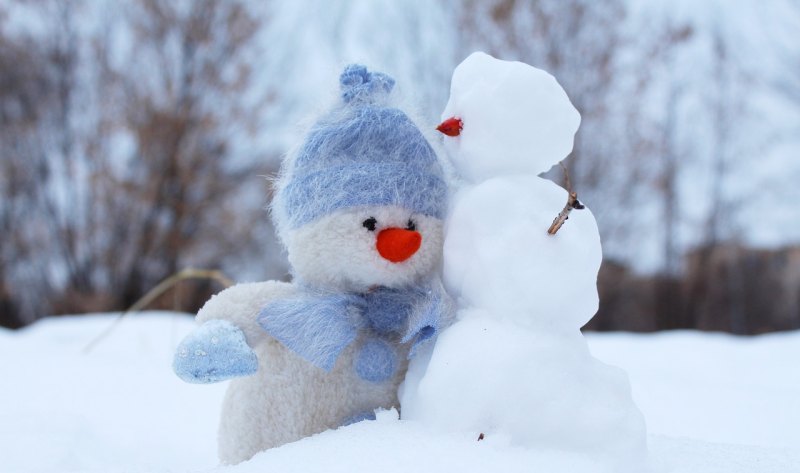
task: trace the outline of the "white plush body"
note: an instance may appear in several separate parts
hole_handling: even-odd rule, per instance
[[[339,426],[347,418],[373,409],[377,406],[388,408],[397,406],[397,388],[406,373],[405,360],[390,383],[373,383],[359,379],[353,368],[353,356],[359,340],[344,350],[331,372],[326,372],[296,355],[266,333],[256,322],[256,315],[267,302],[295,294],[297,290],[291,283],[268,281],[236,285],[211,298],[198,313],[197,321],[201,323],[214,319],[222,319],[231,322],[244,332],[249,346],[256,352],[259,360],[259,370],[255,375],[232,380],[224,398],[219,433],[219,456],[222,463],[233,464],[249,459],[258,452]],[[401,352],[399,359],[406,360],[406,352]]]
[[[392,104],[389,96],[395,81],[384,73],[370,72],[362,65],[348,65],[340,76],[341,101],[311,127],[303,144],[284,159],[271,207],[273,219],[292,268],[293,283],[271,281],[233,286],[214,297],[197,314],[201,326],[179,345],[173,364],[176,374],[187,382],[209,383],[232,379],[223,405],[219,435],[219,456],[223,463],[239,463],[259,452],[341,425],[374,417],[375,409],[398,407],[397,388],[407,372],[408,358],[452,319],[452,306],[439,280],[447,186],[438,158],[415,123]]]
[[[327,372],[302,358],[269,335],[257,322],[257,316],[268,302],[297,295],[299,290],[294,284],[274,281],[234,285],[211,298],[198,313],[196,320],[200,324],[216,319],[226,320],[243,331],[248,346],[257,354],[259,368],[255,375],[232,379],[224,401],[219,432],[219,456],[223,463],[234,464],[248,459],[258,452],[339,426],[349,418],[379,408],[399,407],[397,392],[407,370],[408,344],[397,345],[398,369],[390,381],[375,383],[360,379],[354,369],[354,356],[361,345],[363,333],[342,352],[332,370]],[[295,274],[305,283],[335,291],[365,292],[372,286],[403,287],[430,278],[437,270],[441,260],[443,225],[440,220],[393,206],[379,207],[372,206],[340,211],[284,235]],[[375,249],[375,233],[383,228],[405,226],[411,218],[423,237],[420,249],[408,260],[401,263],[391,263],[382,258]],[[368,231],[361,223],[368,217],[377,218],[376,231]]]

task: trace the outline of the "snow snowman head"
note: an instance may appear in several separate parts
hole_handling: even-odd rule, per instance
[[[491,178],[524,174],[541,174],[565,158],[572,151],[574,135],[580,125],[580,116],[555,78],[546,72],[523,63],[499,60],[480,51],[471,55],[456,68],[452,77],[450,97],[442,116],[444,120],[439,130],[446,134],[444,144],[459,175],[469,182],[477,183]]]
[[[411,284],[431,273],[439,261],[442,244],[442,219],[445,213],[447,191],[441,167],[435,153],[415,124],[400,110],[387,105],[395,80],[382,73],[368,72],[364,66],[353,65],[346,67],[340,78],[342,103],[315,124],[297,153],[285,160],[272,208],[279,234],[286,247],[295,276],[307,283],[328,288],[347,290],[363,290],[376,285],[395,287]]]

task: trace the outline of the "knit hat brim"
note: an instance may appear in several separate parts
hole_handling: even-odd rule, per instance
[[[439,173],[432,173],[413,164],[393,162],[367,162],[333,166],[316,172],[294,177],[282,192],[285,206],[294,210],[288,216],[290,227],[295,228],[310,222],[322,215],[330,214],[337,210],[364,206],[399,206],[421,214],[438,218],[444,218],[447,187]]]

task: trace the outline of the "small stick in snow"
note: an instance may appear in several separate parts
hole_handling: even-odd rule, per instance
[[[83,352],[87,354],[92,350],[95,345],[103,339],[130,313],[140,311],[156,299],[165,292],[183,280],[192,279],[208,279],[216,281],[226,288],[231,286],[235,283],[219,270],[211,270],[187,268],[176,273],[161,282],[138,300],[129,308],[117,316],[110,326],[104,331],[92,340],[84,347]]]
[[[577,193],[573,192],[570,192],[568,198],[567,204],[565,206],[554,220],[548,230],[548,234],[555,235],[569,217],[570,212],[574,209],[584,209],[585,207],[577,198]]]
[[[568,192],[568,199],[565,206],[554,220],[548,230],[548,234],[555,235],[569,217],[570,212],[574,209],[583,209],[586,207],[577,199],[577,193],[572,190],[568,172],[563,163],[559,163],[564,171],[565,179]]]

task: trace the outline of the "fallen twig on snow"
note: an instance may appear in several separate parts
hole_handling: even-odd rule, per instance
[[[84,353],[89,353],[94,346],[111,333],[127,314],[139,311],[143,309],[168,290],[182,281],[189,279],[210,279],[218,282],[226,288],[234,285],[233,281],[218,270],[209,270],[188,268],[180,271],[170,276],[161,282],[149,291],[126,310],[120,313],[108,328],[87,344],[82,351]]]

